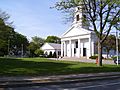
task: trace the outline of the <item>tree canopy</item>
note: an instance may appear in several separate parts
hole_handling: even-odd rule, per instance
[[[48,36],[45,41],[45,42],[52,43],[56,43],[60,44],[61,43],[61,39],[59,37],[55,36]]]
[[[8,20],[10,17],[7,13],[0,10],[0,56],[7,55],[10,53],[8,52],[14,52],[21,51],[21,44],[25,45],[24,46],[24,50],[26,51],[28,43],[28,41],[26,37],[14,31],[14,29],[8,22]]]
[[[87,19],[87,20],[90,24],[90,28],[92,28],[96,35],[98,39],[98,66],[102,66],[102,55],[103,43],[106,39],[110,32],[114,27],[114,26],[118,27],[118,25],[116,24],[120,23],[119,16],[120,18],[120,1],[118,0],[64,0],[60,1],[55,4],[55,8],[58,10],[67,11],[69,11],[75,8],[75,7],[79,7],[82,11],[84,17],[83,18]]]
[[[28,47],[30,51],[30,53],[32,57],[35,56],[40,56],[38,54],[40,50],[41,53],[40,47],[44,44],[45,40],[43,38],[35,36],[36,37],[32,37],[32,41],[30,43]]]

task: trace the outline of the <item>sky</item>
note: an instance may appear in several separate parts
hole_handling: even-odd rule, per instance
[[[69,26],[68,24],[64,24],[64,18],[63,20],[64,15],[59,11],[58,11],[55,9],[50,9],[50,7],[54,6],[55,2],[60,0],[0,0],[0,8],[1,10],[7,12],[10,16],[9,22],[13,21],[13,24],[15,28],[15,31],[21,34],[26,36],[30,41],[32,39],[30,38],[36,36],[40,37],[45,38],[50,35],[54,35],[59,37],[67,30]]]

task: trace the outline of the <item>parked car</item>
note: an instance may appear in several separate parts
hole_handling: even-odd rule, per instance
[[[114,63],[117,64],[117,59],[114,59]],[[118,64],[120,64],[120,59],[118,59]]]

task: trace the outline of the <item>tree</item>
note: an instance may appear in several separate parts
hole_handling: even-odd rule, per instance
[[[32,37],[32,42],[33,42],[40,47],[44,44],[45,40],[42,38],[35,36],[36,37]]]
[[[39,37],[35,36],[36,37],[32,37],[32,40],[29,45],[28,48],[30,50],[31,56],[39,56],[34,52],[38,49],[40,49],[40,47],[44,44],[45,40]]]
[[[39,46],[34,43],[35,42],[30,42],[28,48],[30,51],[30,56],[34,57],[35,55],[36,57],[35,50],[39,49]]]
[[[4,13],[1,9],[0,12],[0,56],[3,56],[8,54],[8,48],[7,50],[8,44],[8,38],[10,34],[10,31],[13,31],[13,28],[8,25],[7,25],[6,21],[7,22],[9,18],[9,16],[5,11]]]
[[[27,46],[28,48],[29,43],[26,37],[26,36],[23,35],[16,32],[13,34],[13,38],[11,40],[10,44],[11,46],[10,47],[14,53],[17,53],[14,55],[18,55],[19,53],[17,52],[21,52],[20,54],[21,54],[22,55],[22,47],[23,49],[23,54],[24,54],[28,51]]]
[[[60,44],[61,43],[61,39],[59,37],[55,36],[48,36],[46,40],[45,41],[45,42],[52,43],[56,43]]]
[[[55,6],[56,9],[65,11],[68,10],[72,9],[77,6],[79,6],[82,10],[84,18],[88,21],[89,21],[91,27],[89,28],[93,28],[94,31],[98,39],[98,66],[102,66],[102,54],[103,44],[110,32],[117,23],[118,22],[120,22],[120,21],[116,20],[119,17],[120,13],[120,1],[118,0],[63,0],[61,1],[56,3]]]
[[[37,51],[36,49],[34,53],[38,56],[42,56],[41,55],[43,56],[44,55],[44,51],[40,49],[37,49]]]
[[[21,44],[25,45],[24,46],[24,51],[28,50],[27,49],[28,41],[26,37],[14,31],[14,29],[10,23],[9,24],[8,20],[10,17],[7,13],[0,10],[0,56],[7,55],[8,55],[9,51],[11,51],[17,54],[19,50],[20,52],[21,50]]]
[[[103,43],[103,45],[104,49],[102,50],[105,50],[107,53],[107,57],[108,59],[108,55],[110,51],[111,50],[116,50],[116,37],[113,35],[109,35]],[[98,45],[98,42],[95,44]]]

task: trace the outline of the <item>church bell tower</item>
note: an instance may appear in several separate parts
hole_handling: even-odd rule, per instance
[[[89,23],[86,17],[85,10],[83,10],[82,6],[77,6],[75,9],[74,17],[73,26],[77,26],[85,29],[89,29]]]

